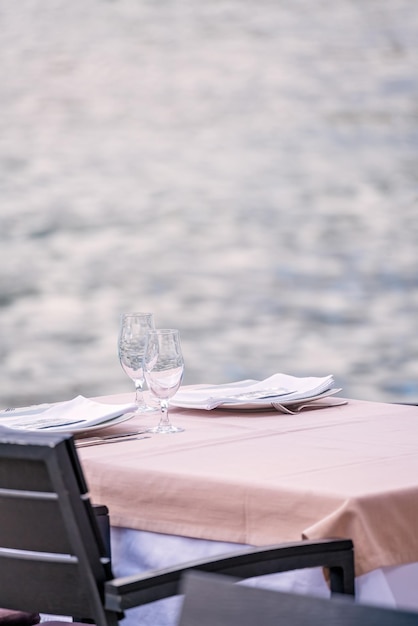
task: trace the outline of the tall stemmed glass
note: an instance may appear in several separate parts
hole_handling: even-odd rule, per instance
[[[150,393],[159,400],[161,411],[160,423],[155,427],[147,430],[150,432],[164,434],[183,432],[183,428],[171,424],[169,419],[168,410],[169,400],[179,389],[183,377],[184,365],[180,342],[179,331],[175,329],[156,329],[148,331],[144,360],[145,376]]]
[[[148,331],[154,328],[154,322],[152,313],[127,313],[121,315],[118,343],[118,352],[121,365],[126,374],[133,380],[135,387],[135,393],[136,413],[142,413],[155,412],[157,408],[147,406],[143,397],[143,388],[145,380],[143,362],[147,335]]]

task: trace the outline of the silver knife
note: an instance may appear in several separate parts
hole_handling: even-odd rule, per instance
[[[98,438],[84,439],[76,440],[75,443],[76,447],[85,447],[99,445],[114,443],[151,438],[151,435],[138,436],[138,434],[120,434],[122,435],[107,436],[102,438],[96,437]]]

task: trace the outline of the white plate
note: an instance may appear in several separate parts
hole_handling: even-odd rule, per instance
[[[123,414],[100,423],[88,426],[78,425],[74,424],[73,426],[63,426],[55,428],[51,427],[45,428],[32,428],[34,429],[26,428],[25,430],[33,432],[41,432],[48,433],[48,432],[79,435],[79,434],[88,433],[98,430],[102,430],[129,420],[133,418],[135,414],[133,413],[125,413]]]
[[[224,403],[211,410],[254,410],[259,411],[276,410],[271,402],[276,402],[289,407],[310,402],[334,395],[342,390],[341,388],[332,388],[310,397],[308,397],[301,399],[286,401],[279,396],[276,398],[254,400],[250,402],[246,401]],[[186,402],[178,403],[177,404],[174,399],[173,406],[188,409],[193,408],[197,410],[195,404],[187,404]]]

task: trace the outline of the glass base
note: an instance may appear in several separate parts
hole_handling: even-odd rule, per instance
[[[171,434],[180,432],[184,432],[185,429],[171,424],[167,424],[169,425],[159,425],[155,427],[147,429],[146,432],[152,433],[155,434]]]

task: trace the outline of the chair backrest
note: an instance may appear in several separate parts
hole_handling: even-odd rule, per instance
[[[0,435],[0,607],[93,620],[99,626],[117,624],[117,614],[103,609],[104,583],[112,577],[110,560],[87,492],[87,488],[71,436],[59,434],[37,432],[33,433],[2,429]]]
[[[281,592],[233,584],[227,577],[194,571],[185,574],[183,588],[184,598],[178,626],[267,626],[418,626],[418,613],[414,613],[357,604],[348,596],[335,596],[329,599]]]

